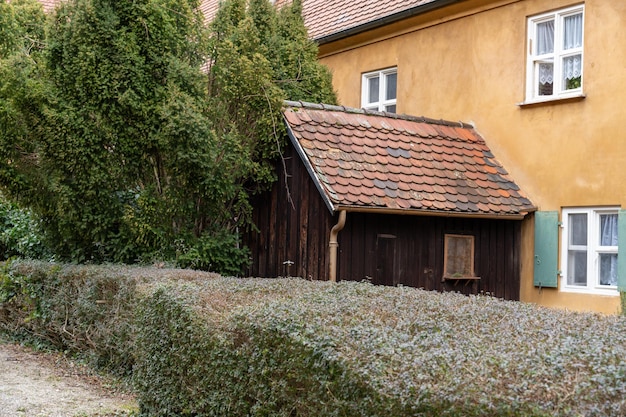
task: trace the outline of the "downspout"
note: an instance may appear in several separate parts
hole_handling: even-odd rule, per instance
[[[339,218],[337,224],[333,226],[330,233],[329,246],[330,250],[329,271],[329,280],[332,282],[336,282],[337,272],[337,249],[339,245],[337,239],[338,234],[343,228],[345,224],[346,216],[346,210],[341,210],[339,213]]]

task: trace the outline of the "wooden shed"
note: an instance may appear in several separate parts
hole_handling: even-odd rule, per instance
[[[282,160],[277,167],[279,180],[269,193],[257,196],[253,203],[257,232],[250,232],[244,240],[253,253],[249,275],[260,277],[295,276],[318,280],[368,280],[375,284],[412,286],[433,290],[452,290],[467,293],[485,292],[507,299],[519,300],[521,220],[536,208],[517,186],[491,152],[478,132],[469,124],[335,106],[286,101],[283,113],[290,141]]]

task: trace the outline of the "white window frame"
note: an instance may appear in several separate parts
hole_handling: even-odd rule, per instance
[[[584,73],[583,75],[584,59],[583,46],[566,50],[563,48],[564,26],[563,22],[566,17],[582,13],[582,42],[584,46],[584,23],[585,19],[584,4],[582,4],[527,18],[528,26],[526,84],[526,103],[548,101],[578,97],[584,97],[583,93]],[[562,77],[563,59],[569,56],[580,55],[581,59],[581,84],[578,88],[570,89],[565,89]],[[554,19],[554,52],[541,55],[536,53],[537,42],[536,37],[538,24],[546,22]],[[538,67],[540,63],[553,63],[553,88],[552,95],[539,95],[538,87],[539,83],[539,72]]]
[[[561,255],[560,259],[561,269],[560,273],[561,277],[561,290],[565,292],[619,296],[618,285],[613,286],[607,285],[600,285],[600,275],[599,271],[600,267],[599,259],[601,254],[610,253],[618,254],[618,246],[601,246],[599,241],[600,231],[600,215],[605,214],[613,214],[618,215],[619,207],[588,207],[584,208],[564,208],[562,212],[561,235]],[[587,214],[587,246],[580,249],[587,249],[587,281],[586,286],[574,285],[568,285],[568,250],[577,248],[570,244],[570,231],[569,214]]]
[[[396,67],[370,72],[362,74],[362,91],[361,108],[380,111],[387,111],[386,108],[397,103],[397,75],[398,71]],[[379,101],[369,101],[369,81],[375,78],[379,78]],[[388,83],[387,84],[388,76],[392,74],[396,74],[396,97],[392,99],[385,99],[386,96]]]

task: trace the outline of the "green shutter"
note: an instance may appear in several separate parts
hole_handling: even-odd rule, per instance
[[[558,235],[559,229],[558,216],[558,212],[554,211],[548,212],[535,212],[535,229],[534,252],[534,285],[540,287],[551,287],[556,288],[558,279]]]
[[[626,210],[621,209],[618,214],[618,289],[621,291],[626,291]]]

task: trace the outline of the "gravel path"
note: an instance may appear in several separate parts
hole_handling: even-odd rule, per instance
[[[65,359],[62,355],[37,352],[21,346],[0,341],[0,417],[83,417],[126,416],[132,410],[136,410],[137,406],[132,396],[114,389],[105,379],[97,376],[85,366],[78,365]]]

